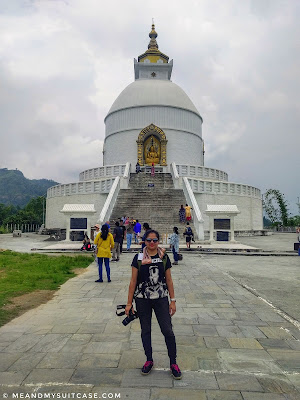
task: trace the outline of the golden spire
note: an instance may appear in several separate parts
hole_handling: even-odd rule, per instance
[[[168,63],[169,57],[163,53],[158,50],[158,45],[156,39],[158,35],[156,31],[155,30],[155,25],[153,19],[152,20],[152,29],[149,34],[150,40],[147,51],[138,57],[138,62],[144,62],[146,59],[152,63],[157,63],[158,60],[160,60],[164,63]]]
[[[158,45],[156,41],[157,36],[158,36],[156,31],[155,30],[155,26],[153,21],[152,25],[152,29],[150,33],[149,32],[150,41],[148,47],[148,49],[158,50]]]

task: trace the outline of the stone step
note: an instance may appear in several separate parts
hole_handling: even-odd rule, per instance
[[[179,211],[180,205],[186,203],[183,190],[174,188],[172,178],[170,174],[157,174],[153,177],[143,174],[131,174],[129,185],[129,189],[121,189],[118,196],[116,203],[111,215],[110,221],[113,228],[113,222],[125,215],[138,219],[141,223],[148,222],[151,228],[158,230],[161,234],[166,233],[172,233],[174,225],[178,227],[181,234],[185,227],[179,223]],[[154,184],[154,187],[148,187],[148,183]],[[191,229],[195,230],[193,224]]]

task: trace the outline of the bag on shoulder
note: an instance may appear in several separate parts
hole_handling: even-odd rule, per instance
[[[167,262],[167,258],[165,254],[162,259],[163,264],[164,268],[164,271],[166,271]],[[140,259],[138,259],[137,262],[138,268],[138,272],[140,272],[140,269],[142,264],[142,260]],[[142,254],[141,252],[140,254]]]
[[[191,227],[188,227],[186,232],[188,236],[192,236],[193,235],[193,231],[192,231]]]

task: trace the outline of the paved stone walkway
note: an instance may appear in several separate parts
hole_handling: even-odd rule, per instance
[[[121,323],[122,318],[115,317],[115,306],[126,302],[132,254],[123,254],[120,263],[112,263],[112,283],[95,283],[97,272],[95,264],[91,265],[85,273],[65,283],[52,300],[12,321],[0,329],[0,397],[11,398],[18,393],[20,398],[31,393],[35,395],[55,393],[81,396],[92,392],[99,398],[111,398],[153,400],[177,399],[200,400],[267,400],[300,399],[300,330],[279,315],[270,307],[215,266],[209,256],[200,255],[196,258],[185,252],[183,261],[172,269],[177,301],[177,312],[173,320],[178,349],[178,362],[183,372],[183,380],[175,381],[171,378],[168,368],[168,359],[165,344],[156,322],[153,322],[153,341],[155,368],[149,376],[141,376],[140,369],[144,362],[144,355],[141,342],[139,323],[135,321],[125,328]]]

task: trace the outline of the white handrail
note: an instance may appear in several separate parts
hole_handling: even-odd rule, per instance
[[[199,207],[191,187],[187,177],[183,177],[183,189],[185,197],[187,201],[191,206],[193,210],[192,211],[193,221],[197,234],[199,240],[204,240],[204,221]]]
[[[104,205],[99,216],[98,223],[102,224],[107,221],[108,221],[117,198],[120,188],[120,178],[118,175],[115,179],[113,184],[108,195]]]
[[[129,185],[130,176],[131,170],[131,166],[130,162],[127,162],[125,166],[124,172],[121,178],[120,189],[127,189]]]
[[[180,186],[179,179],[179,176],[175,162],[172,162],[170,166],[170,170],[174,186],[177,190]]]
[[[111,214],[116,202],[121,187],[121,183],[123,180],[122,187],[123,188],[127,188],[129,183],[130,175],[130,170],[131,164],[127,161],[124,172],[122,177],[118,176],[116,177],[108,195],[104,205],[99,216],[98,223],[102,224],[109,220]],[[124,184],[125,181],[125,186]]]
[[[128,179],[129,176],[130,178],[130,166],[131,166],[130,162],[127,162],[125,166],[124,175],[123,173],[123,178]]]

